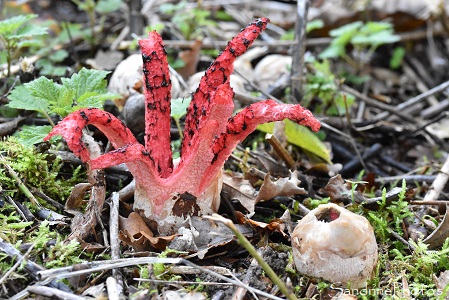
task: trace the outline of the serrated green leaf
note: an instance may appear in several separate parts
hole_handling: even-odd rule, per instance
[[[38,99],[33,96],[30,91],[25,86],[21,85],[14,88],[8,97],[9,100],[8,107],[13,108],[19,109],[32,110],[44,113],[48,111],[48,102],[42,99]]]
[[[84,108],[91,108],[93,107],[98,108],[102,108],[105,100],[120,98],[120,94],[108,93],[98,94],[95,92],[88,92],[83,95],[79,98],[77,99],[76,103],[76,107],[74,107],[72,111],[79,110],[77,109]]]
[[[75,91],[66,87],[67,86],[62,86],[59,92],[57,101],[53,101],[50,105],[50,110],[51,108],[52,112],[56,113],[64,117],[66,116],[73,111],[73,108]]]
[[[44,137],[47,136],[50,132],[52,128],[53,127],[49,125],[41,126],[30,126],[24,125],[26,126],[22,126],[22,130],[19,132],[19,136],[18,138],[20,142],[24,145],[28,147],[30,147],[35,144],[43,142]]]
[[[106,88],[107,84],[105,78],[110,71],[93,70],[83,68],[77,73],[72,75],[71,79],[65,78],[61,78],[62,84],[76,91],[75,95],[76,99],[80,98],[82,96],[86,93],[91,92],[95,92],[98,94],[102,94],[107,92]]]
[[[9,37],[14,38],[18,39],[30,37],[47,34],[47,28],[40,26],[28,24],[19,28],[15,34]]]
[[[25,84],[25,87],[30,91],[32,96],[33,96],[37,99],[46,101],[49,104],[56,102],[59,97],[59,92],[62,86],[55,83],[51,80],[43,76],[42,76],[37,79]]]
[[[173,99],[171,102],[171,117],[172,117],[177,120],[181,119],[186,113],[191,100],[190,96],[189,98],[181,98]]]
[[[27,15],[21,15],[17,16],[1,21],[0,22],[0,35],[2,35],[6,37],[8,37],[13,34],[24,24],[28,21],[32,19],[37,17],[38,16],[34,14],[31,14]]]
[[[285,133],[287,137],[287,141],[292,144],[297,146],[321,158],[327,162],[331,163],[330,155],[329,151],[321,140],[308,128],[287,119],[283,121],[285,125]],[[274,122],[270,123],[262,124],[257,127],[257,130],[268,133],[273,133],[274,127]]]

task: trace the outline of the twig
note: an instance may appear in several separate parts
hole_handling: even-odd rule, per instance
[[[35,286],[31,286],[27,287],[27,292],[35,294],[40,295],[51,298],[53,297],[57,297],[58,299],[75,300],[83,300],[86,298],[79,296],[53,288],[44,286],[40,286],[34,285]]]
[[[47,271],[43,267],[31,261],[22,258],[22,254],[15,248],[9,243],[0,238],[0,251],[4,253],[11,258],[15,257],[20,260],[21,258],[25,262],[24,267],[25,271],[30,275],[33,280],[39,280],[39,275],[37,274],[41,271]],[[70,288],[62,282],[51,281],[49,284],[50,286],[66,291],[70,291]]]
[[[344,84],[340,86],[341,90],[350,94],[356,97],[362,101],[372,106],[386,111],[392,114],[396,115],[402,119],[405,120],[411,124],[413,124],[417,121],[415,119],[401,112],[401,110],[394,107],[375,100],[367,96],[348,86]],[[376,117],[375,119],[376,121],[373,120],[372,123],[374,123],[384,119],[385,117],[384,115],[384,117],[380,119]],[[371,124],[371,119],[370,122]]]
[[[407,184],[411,184],[415,182],[425,182],[430,183],[434,181],[436,177],[436,175],[397,175],[399,176],[380,177],[375,179],[375,182],[380,183],[387,183],[396,182],[404,179],[405,180]]]
[[[427,193],[423,199],[423,201],[433,201],[438,198],[438,197],[445,186],[449,178],[449,154],[445,162],[441,168]]]
[[[276,274],[271,267],[267,264],[263,258],[256,250],[246,238],[235,226],[232,221],[221,216],[217,214],[213,214],[211,217],[207,216],[209,219],[220,222],[224,223],[227,227],[231,229],[236,236],[240,244],[257,260],[259,264],[268,276],[273,282],[274,284],[278,286],[280,290],[288,299],[293,300],[297,300],[296,296],[290,292],[284,283]]]
[[[33,243],[29,248],[24,255],[20,257],[14,265],[6,272],[2,278],[0,278],[0,285],[2,285],[5,280],[9,277],[9,275],[17,269],[25,259],[27,259],[29,255],[34,248],[35,247],[35,243]]]
[[[274,135],[267,133],[265,137],[265,138],[270,144],[274,149],[275,151],[286,164],[289,169],[291,169],[295,166],[296,162],[295,161],[285,148],[281,145],[280,141]]]
[[[292,99],[297,104],[304,94],[303,87],[305,81],[304,78],[304,58],[306,35],[306,29],[307,19],[309,4],[309,0],[297,0],[296,13],[295,38],[295,43],[292,48],[292,55],[291,78],[291,91]]]
[[[401,111],[421,101],[430,96],[449,88],[449,81],[447,81],[431,89],[404,102],[392,108],[396,111]],[[388,112],[383,112],[379,114],[375,117],[373,118],[373,122],[377,122],[384,119],[389,116],[389,113],[394,113],[391,111],[386,111]]]
[[[119,233],[119,202],[120,198],[118,193],[114,192],[111,198],[110,209],[109,232],[111,252],[111,259],[120,259],[120,240],[118,239]],[[123,279],[118,269],[113,269],[112,274],[115,281],[117,285],[117,291],[119,294],[123,294]]]
[[[40,280],[49,279],[63,279],[101,271],[137,265],[160,263],[165,264],[182,264],[196,268],[202,271],[219,279],[237,286],[242,286],[250,291],[270,299],[278,300],[282,300],[282,298],[277,297],[246,285],[236,280],[229,279],[227,277],[197,265],[187,260],[179,258],[169,258],[147,257],[142,257],[138,258],[129,258],[116,260],[102,261],[95,261],[84,263],[91,269],[78,270],[74,271],[73,266],[41,271],[37,273]]]
[[[108,277],[106,281],[106,282],[108,297],[109,300],[119,300],[120,298],[121,291],[120,291],[122,288],[120,284],[118,283],[114,277]]]

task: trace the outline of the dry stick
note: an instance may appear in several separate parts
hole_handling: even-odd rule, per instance
[[[295,34],[294,44],[292,50],[291,82],[291,91],[292,101],[297,104],[302,97],[304,93],[304,57],[305,48],[306,32],[307,17],[309,5],[309,0],[298,0],[297,3],[296,17]]]
[[[290,48],[297,43],[294,41],[287,41],[277,40],[272,42],[260,41],[254,41],[253,47],[258,47],[267,46],[271,50],[275,50],[281,48]],[[416,31],[399,34],[401,42],[414,40],[425,39],[427,34],[425,30],[418,30]],[[164,43],[167,48],[191,48],[195,41],[177,40],[164,40]],[[328,46],[331,42],[332,38],[315,38],[309,39],[304,42],[307,47]],[[219,41],[203,40],[202,49],[216,49],[217,46],[222,49],[226,47],[229,41]],[[118,50],[127,50],[135,41],[122,41],[118,47]],[[434,32],[434,36],[445,34],[444,30],[439,30]],[[247,23],[247,20],[244,22]]]
[[[20,257],[14,265],[6,272],[2,278],[0,278],[0,285],[2,285],[5,280],[9,277],[9,275],[17,269],[25,259],[27,259],[29,255],[34,248],[35,247],[35,243],[33,243],[29,248],[24,255]]]
[[[111,253],[111,259],[120,259],[120,242],[118,238],[119,232],[119,202],[120,198],[118,193],[114,192],[111,197],[110,211],[109,230],[110,241]],[[123,293],[123,279],[118,269],[112,269],[112,275],[115,280],[117,284],[117,291],[121,296]],[[109,294],[109,288],[108,291]]]
[[[290,300],[297,300],[296,296],[288,290],[285,284],[276,274],[271,267],[267,264],[263,258],[256,250],[246,238],[237,228],[232,221],[221,216],[217,214],[213,214],[211,217],[207,216],[204,217],[216,221],[221,222],[226,225],[230,229],[231,229],[236,236],[240,244],[257,260],[259,264],[274,284],[278,286],[281,292]]]
[[[34,285],[36,286],[31,286],[27,287],[27,291],[34,294],[43,296],[51,298],[53,297],[57,297],[58,299],[75,300],[85,300],[85,298],[80,296],[79,296],[59,290],[58,289],[44,286],[38,286]]]
[[[419,92],[423,93],[429,90],[429,89],[426,85],[419,77],[412,68],[409,64],[405,63],[402,66],[402,67],[406,75],[410,78],[416,83],[416,87]],[[427,102],[430,106],[432,106],[437,105],[439,101],[432,95],[426,98]]]
[[[422,201],[424,202],[429,201],[435,201],[438,197],[445,186],[449,178],[449,154],[445,162],[436,177]],[[422,206],[416,213],[418,217],[417,220],[418,223],[420,218],[422,219],[424,215],[428,212],[429,206]]]
[[[449,178],[449,154],[445,162],[441,168],[440,171],[437,175],[430,188],[424,198],[423,201],[433,201],[438,198],[438,197],[446,184]]]
[[[106,281],[107,290],[108,294],[108,299],[111,300],[119,300],[122,288],[120,284],[118,283],[114,277],[108,277]],[[114,268],[113,273],[115,270]]]
[[[372,106],[386,111],[395,115],[396,115],[402,119],[407,121],[411,124],[413,124],[417,121],[413,118],[407,115],[402,113],[401,110],[391,106],[378,101],[371,98],[344,84],[340,86],[341,90],[350,94],[356,97],[362,101]],[[384,119],[384,117],[380,119],[376,118],[380,115],[384,113],[380,113],[375,119],[378,121]],[[372,121],[373,123],[376,121]],[[387,115],[388,117],[388,112]]]
[[[295,166],[296,162],[288,152],[282,145],[278,139],[274,135],[267,133],[265,137],[265,138],[270,144],[274,149],[275,151],[286,164],[289,169],[291,169]]]
[[[448,88],[449,88],[449,81],[447,81],[429,90],[428,91],[414,97],[398,105],[393,107],[394,112],[395,111],[401,111],[417,103],[434,94],[442,91]],[[373,122],[376,122],[382,120],[390,115],[388,114],[391,113],[395,113],[391,111],[388,112],[383,112],[379,114],[375,117],[373,118]]]
[[[275,300],[281,300],[283,299],[270,294],[245,285],[237,280],[233,280],[210,270],[197,265],[187,260],[179,258],[169,258],[147,257],[143,257],[139,258],[131,258],[115,260],[92,262],[83,263],[92,268],[88,269],[74,271],[73,266],[41,271],[37,272],[39,277],[41,280],[48,279],[61,279],[73,277],[91,273],[100,271],[137,265],[160,263],[165,264],[182,264],[196,268],[200,270],[204,273],[206,273],[231,284],[244,287],[251,292]]]

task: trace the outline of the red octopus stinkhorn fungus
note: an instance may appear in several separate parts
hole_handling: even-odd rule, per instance
[[[179,165],[173,166],[172,153],[170,143],[170,92],[171,84],[166,54],[161,37],[155,32],[150,32],[148,38],[139,41],[143,60],[143,76],[145,100],[145,145],[140,144],[125,125],[113,115],[98,109],[82,109],[71,114],[56,125],[46,139],[56,135],[62,135],[71,150],[93,169],[104,168],[123,163],[127,165],[135,180],[134,209],[149,219],[156,222],[160,233],[174,232],[187,215],[209,214],[217,211],[222,183],[221,176],[224,163],[238,143],[255,130],[258,124],[281,120],[288,118],[315,131],[319,130],[320,124],[309,111],[299,105],[279,104],[272,100],[267,100],[252,104],[233,116],[233,91],[229,83],[233,68],[233,63],[238,56],[242,55],[267,25],[268,19],[260,18],[250,24],[228,43],[227,47],[211,65],[201,80],[198,88],[192,95],[192,100],[187,111]],[[88,125],[94,125],[105,134],[115,149],[92,160],[82,140],[82,129]]]

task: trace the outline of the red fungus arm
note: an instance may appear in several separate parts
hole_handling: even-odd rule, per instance
[[[155,31],[149,33],[148,39],[139,40],[143,62],[143,77],[145,100],[145,147],[156,169],[163,178],[169,177],[173,170],[172,154],[170,140],[170,123],[171,119],[170,114],[171,88],[171,84],[167,59],[166,54],[161,37]]]
[[[265,29],[269,20],[266,18],[260,18],[250,24],[235,37],[230,41],[225,49],[210,66],[201,80],[198,89],[193,93],[192,100],[187,111],[181,151],[181,156],[185,153],[187,148],[196,143],[199,137],[198,132],[206,122],[209,115],[213,99],[212,94],[220,85],[230,82],[230,76],[233,72],[233,64],[237,57],[243,54],[258,36],[261,31]]]
[[[44,138],[45,141],[49,140],[52,136],[59,135],[63,136],[72,152],[83,160],[84,163],[90,161],[90,155],[82,139],[83,132],[82,129],[88,125],[93,125],[103,132],[112,144],[114,148],[119,148],[129,144],[137,143],[137,141],[131,132],[123,122],[110,113],[94,108],[89,109],[82,109],[72,113],[66,117],[54,127],[50,133]]]
[[[253,132],[259,124],[276,121],[280,121],[287,118],[300,124],[309,127],[314,131],[318,131],[320,127],[320,123],[312,114],[309,110],[305,109],[299,105],[287,104],[278,104],[272,100],[258,102],[246,107],[229,120],[224,133],[216,137],[212,145],[213,159],[211,164],[205,174],[212,174],[222,167],[227,158],[229,157],[239,142],[246,138],[249,134]],[[201,183],[202,185],[210,184],[206,181]]]

